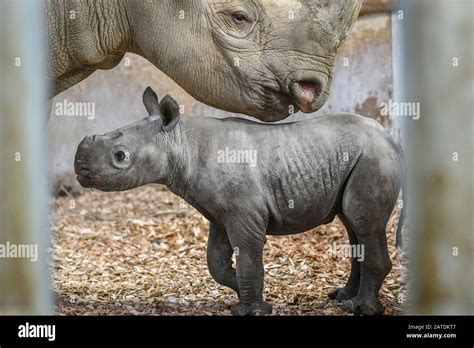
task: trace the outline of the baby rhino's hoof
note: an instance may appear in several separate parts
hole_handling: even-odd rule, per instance
[[[232,307],[231,310],[232,315],[237,316],[245,316],[249,315],[256,316],[264,315],[272,313],[272,305],[265,301],[261,301],[263,302],[258,302],[250,304],[244,304],[240,302]]]
[[[362,315],[382,315],[384,311],[384,307],[377,298],[369,299],[362,299],[355,297],[351,299],[343,302],[340,308],[347,312]]]
[[[328,297],[332,300],[336,300],[340,302],[351,299],[353,297],[357,294],[357,290],[353,290],[353,291],[345,287],[341,287],[343,288],[337,288],[333,289],[328,293]]]

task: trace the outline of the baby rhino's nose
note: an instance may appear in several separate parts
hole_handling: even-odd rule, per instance
[[[86,136],[81,142],[78,146],[75,157],[74,164],[76,174],[86,176],[91,173],[86,173],[85,166],[87,161],[85,160],[90,156],[90,152],[93,148],[92,147],[95,141],[95,136]]]

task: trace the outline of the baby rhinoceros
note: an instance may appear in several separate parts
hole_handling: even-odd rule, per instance
[[[374,315],[383,313],[384,308],[378,298],[378,292],[391,267],[387,244],[385,228],[399,194],[403,165],[401,154],[381,125],[371,119],[351,114],[333,114],[305,121],[286,124],[264,124],[236,118],[219,119],[204,117],[180,117],[179,107],[172,97],[166,96],[159,102],[155,93],[148,87],[142,97],[150,117],[103,135],[88,136],[79,144],[75,158],[75,169],[80,185],[106,191],[126,190],[151,183],[163,184],[194,207],[210,221],[207,254],[207,259],[210,275],[219,283],[236,291],[240,302],[232,307],[233,315],[258,315],[271,313],[273,307],[263,299],[264,275],[262,255],[267,235],[284,235],[300,233],[332,221],[337,215],[346,227],[352,249],[363,250],[364,256],[352,254],[351,274],[345,286],[331,291],[328,297],[340,301],[344,310],[358,314]],[[232,254],[236,254],[236,270],[232,265]]]

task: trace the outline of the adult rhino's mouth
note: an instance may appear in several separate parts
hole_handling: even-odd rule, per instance
[[[327,81],[326,77],[322,74],[310,71],[300,71],[289,75],[286,80],[286,86],[288,86],[288,92],[293,102],[298,109],[305,113],[309,113],[314,112],[321,108],[325,101],[323,97],[323,93],[326,87]]]
[[[317,102],[322,93],[322,89],[321,84],[317,81],[314,82],[310,81],[299,81],[290,83],[290,91],[292,98],[294,102],[302,112],[309,113],[317,110],[315,106],[314,106]]]

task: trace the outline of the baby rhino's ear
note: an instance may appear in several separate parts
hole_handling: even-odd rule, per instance
[[[155,92],[149,87],[147,87],[143,94],[142,100],[149,115],[149,116],[156,115],[160,115],[160,106],[158,102],[158,98]]]
[[[175,128],[179,121],[180,115],[180,110],[178,104],[171,96],[167,95],[161,99],[160,106],[161,116],[163,128],[165,131],[169,131]]]

